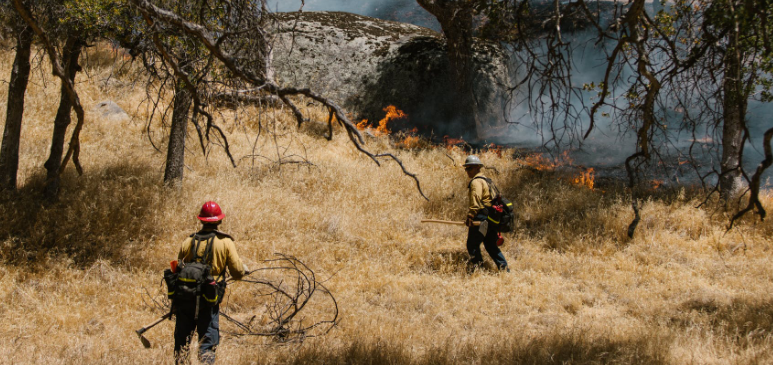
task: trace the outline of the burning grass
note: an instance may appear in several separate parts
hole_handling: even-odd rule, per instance
[[[379,167],[355,150],[338,130],[331,142],[320,136],[326,132],[326,112],[309,107],[315,120],[298,132],[292,117],[282,110],[239,110],[236,122],[231,111],[223,110],[223,122],[240,165],[232,169],[219,146],[211,145],[206,157],[191,143],[182,189],[161,188],[164,155],[149,144],[145,121],[150,113],[141,88],[130,88],[128,79],[105,83],[111,68],[102,58],[77,84],[87,111],[105,99],[114,100],[132,116],[132,120],[105,120],[90,112],[82,135],[84,176],[66,171],[60,202],[46,204],[39,196],[59,85],[36,74],[28,92],[22,139],[19,193],[0,197],[5,215],[0,224],[0,279],[9,291],[0,300],[5,325],[0,330],[0,356],[8,363],[70,364],[74,363],[171,364],[173,323],[167,321],[146,334],[155,347],[143,350],[133,331],[161,315],[143,299],[145,291],[158,293],[161,274],[184,237],[198,227],[194,216],[201,203],[212,198],[223,206],[227,217],[222,228],[235,236],[240,254],[253,268],[276,252],[293,255],[314,268],[340,303],[342,323],[326,336],[310,339],[301,345],[282,345],[269,339],[230,336],[234,328],[223,320],[219,364],[310,363],[434,364],[475,363],[681,364],[768,363],[773,362],[771,223],[745,219],[737,229],[725,234],[726,217],[714,210],[694,208],[701,200],[688,189],[661,190],[643,203],[642,221],[633,240],[624,235],[632,215],[625,190],[572,183],[578,167],[542,168],[506,149],[493,147],[479,154],[502,191],[516,203],[517,232],[506,235],[504,252],[511,266],[511,274],[482,270],[470,274],[465,271],[464,227],[419,224],[421,218],[463,220],[467,180],[459,165],[466,157],[463,147],[401,148],[388,138],[369,138],[368,149],[393,152],[419,177],[430,201],[421,200],[412,181],[389,161]],[[238,282],[230,287],[230,303],[261,318],[267,304]],[[161,122],[155,119],[149,131],[155,140],[165,144]],[[0,75],[9,75],[11,56],[7,52],[0,63]],[[303,156],[312,164],[281,164],[293,156]],[[259,126],[277,138],[255,138]],[[312,309],[304,315],[311,319],[323,309]],[[6,100],[5,89],[0,89],[0,104]],[[766,194],[762,200],[768,207],[773,199]]]

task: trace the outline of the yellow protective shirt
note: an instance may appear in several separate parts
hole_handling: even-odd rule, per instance
[[[485,177],[482,172],[480,172],[474,176],[469,185],[469,206],[468,215],[475,216],[479,211],[485,207],[490,207],[492,199],[490,188],[484,179],[478,177]]]
[[[227,267],[231,276],[237,280],[241,279],[245,274],[244,267],[236,251],[233,239],[229,236],[220,232],[203,230],[198,232],[199,235],[204,235],[215,232],[212,250],[212,259],[210,265],[212,269],[211,273],[216,280],[220,280],[219,276],[223,275],[226,268]],[[189,262],[193,261],[194,256],[192,244],[194,237],[188,237],[182,244],[177,258],[185,262]],[[198,255],[203,257],[206,249],[207,241],[201,241],[198,251]]]

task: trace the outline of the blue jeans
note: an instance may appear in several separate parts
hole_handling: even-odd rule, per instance
[[[466,244],[470,259],[469,263],[476,266],[481,264],[483,261],[480,245],[483,242],[484,247],[489,255],[495,263],[498,269],[502,270],[507,267],[507,262],[503,254],[496,243],[498,239],[497,230],[493,227],[489,227],[485,236],[480,232],[478,226],[473,226],[469,228],[467,240]],[[486,215],[479,215],[474,218],[475,221],[481,221],[486,219]]]
[[[175,357],[177,364],[186,360],[181,351],[190,344],[194,331],[198,332],[199,346],[199,358],[202,363],[209,364],[214,364],[215,360],[215,352],[216,348],[219,343],[219,305],[212,307],[200,306],[199,311],[198,319],[194,320],[195,305],[177,308],[176,317],[176,323],[174,335],[175,343],[174,349]]]

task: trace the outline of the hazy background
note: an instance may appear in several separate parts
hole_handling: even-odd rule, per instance
[[[604,117],[605,110],[599,110],[594,130],[590,137],[582,143],[582,149],[574,149],[573,156],[578,163],[603,167],[620,166],[628,155],[634,152],[635,136],[633,129],[627,130],[614,121],[614,117]],[[411,23],[440,31],[439,25],[433,16],[420,7],[415,0],[306,0],[302,11],[345,11],[381,19]],[[499,136],[494,142],[530,148],[539,147],[554,137],[547,125],[538,121],[521,100],[515,100],[508,111],[510,120],[514,124],[498,132]],[[584,83],[599,82],[603,77],[605,59],[603,54],[588,41],[590,34],[567,35],[565,39],[572,39],[576,43],[590,44],[583,50],[577,50],[574,54],[573,86],[581,89]],[[768,120],[773,113],[773,108],[770,104],[751,101],[748,110],[748,118],[751,141],[747,143],[744,159],[745,165],[750,172],[763,159],[762,148],[762,134],[769,124]],[[694,137],[691,132],[674,129],[669,134],[670,144],[669,153],[673,156],[686,153]],[[302,5],[300,0],[268,0],[272,11],[298,11]],[[589,120],[586,113],[578,113],[580,117],[576,129],[562,131],[562,136],[554,136],[565,143],[571,134],[583,133],[588,128]],[[574,98],[573,105],[578,109],[589,108],[593,101],[594,92],[583,92],[581,97]],[[710,155],[704,155],[702,158],[705,169],[717,162]],[[698,139],[710,141],[715,138],[702,132]],[[693,154],[702,149],[707,150],[708,145],[693,147]],[[621,94],[624,87],[617,89],[617,94]]]
[[[303,6],[303,11],[342,11],[388,20],[404,22],[426,27],[440,32],[440,26],[436,19],[417,4],[415,0],[306,0]],[[285,12],[292,11],[298,11],[301,6],[301,0],[269,0],[269,5],[273,11]]]

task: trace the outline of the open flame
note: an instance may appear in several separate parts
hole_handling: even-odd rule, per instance
[[[462,145],[466,144],[466,140],[465,142],[464,139],[460,138],[459,139],[448,137],[450,136],[446,135],[443,138],[444,143],[447,149],[452,149],[460,145]]]
[[[409,135],[410,136],[406,136],[403,140],[397,142],[396,145],[398,147],[408,149],[416,148],[420,146],[420,140],[419,136],[415,136]]]
[[[534,169],[541,171],[547,171],[555,169],[562,166],[572,166],[573,160],[569,156],[567,151],[554,158],[540,153],[530,154],[521,160],[526,165]]]
[[[490,152],[495,154],[500,158],[502,157],[504,149],[503,146],[497,145],[493,143],[491,143],[483,146],[483,148],[486,152]]]
[[[589,168],[584,171],[580,171],[580,174],[576,176],[572,179],[572,184],[578,185],[585,186],[592,190],[594,188],[595,180],[595,171],[593,168]]]
[[[402,110],[398,109],[393,105],[389,105],[382,110],[386,112],[386,116],[380,120],[374,130],[374,134],[378,136],[381,135],[387,135],[391,134],[391,130],[388,127],[388,123],[393,120],[406,118],[408,115],[403,112]],[[355,126],[360,130],[372,128],[369,124],[368,119],[364,119]]]
[[[561,167],[571,167],[579,170],[580,171],[568,180],[573,184],[586,187],[593,190],[595,186],[595,170],[592,168],[585,168],[581,166],[575,166],[573,159],[569,156],[569,152],[565,151],[560,155],[554,158],[538,153],[532,154],[525,157],[521,160],[523,164],[535,170],[542,171],[551,171]]]

